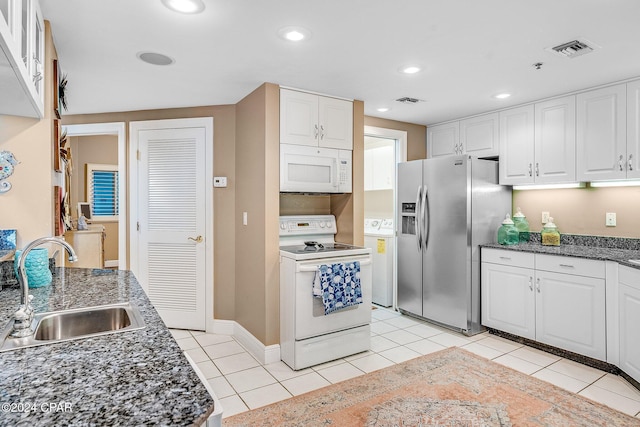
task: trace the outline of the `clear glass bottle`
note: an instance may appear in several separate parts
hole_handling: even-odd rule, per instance
[[[519,206],[515,215],[514,213],[513,220],[514,224],[519,233],[519,242],[529,242],[530,238],[530,227],[525,215],[521,212],[521,208]]]
[[[545,224],[541,232],[541,239],[542,245],[549,246],[560,246],[560,234],[556,226],[553,222],[553,217],[549,217],[549,222]]]
[[[501,227],[498,229],[497,238],[499,244],[506,245],[513,245],[518,243],[519,239],[519,235],[518,231],[515,226],[513,221],[510,216],[510,214],[506,214],[505,219],[502,223]]]

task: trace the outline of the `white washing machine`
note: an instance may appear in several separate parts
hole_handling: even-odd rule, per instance
[[[365,219],[364,238],[365,247],[371,248],[372,258],[372,302],[384,307],[391,307],[393,304],[393,270],[394,236],[393,219],[369,219]]]

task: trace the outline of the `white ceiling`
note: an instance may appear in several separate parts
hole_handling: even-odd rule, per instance
[[[40,0],[44,18],[50,21],[62,69],[68,76],[68,114],[78,114],[191,106],[235,104],[264,81],[364,101],[366,115],[422,124],[431,124],[624,79],[640,76],[640,0],[217,0],[204,0],[207,8],[200,15],[185,15],[170,11],[158,0]],[[578,38],[585,38],[601,47],[592,53],[572,59],[559,57],[544,49]],[[279,39],[278,29],[292,25],[303,26],[312,32],[310,40],[297,44]],[[175,59],[175,65],[155,66],[138,61],[136,54],[143,51],[161,52]],[[415,75],[402,75],[397,69],[408,64],[418,64],[423,70]],[[402,104],[393,100],[406,96],[426,101],[415,105]],[[493,100],[492,95],[506,90],[514,95],[506,101]],[[375,111],[380,106],[392,107],[386,114]],[[537,62],[545,63],[540,71],[531,66]]]

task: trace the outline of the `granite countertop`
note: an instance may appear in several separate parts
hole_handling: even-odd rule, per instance
[[[132,273],[127,271],[72,268],[56,268],[51,286],[30,289],[36,313],[129,301],[138,308],[146,324],[144,329],[15,350],[0,353],[0,424],[29,426],[78,425],[201,425],[214,410],[214,402]],[[17,286],[0,290],[0,327],[6,326],[19,304],[21,291]],[[28,409],[29,413],[11,411]]]
[[[633,245],[628,248],[600,246],[577,244],[562,244],[559,246],[544,246],[539,242],[533,241],[526,243],[521,243],[514,245],[503,245],[496,243],[490,243],[481,245],[481,247],[527,252],[554,255],[584,258],[607,261],[615,261],[622,265],[640,269],[640,264],[631,263],[627,260],[634,259],[640,259],[640,250]]]

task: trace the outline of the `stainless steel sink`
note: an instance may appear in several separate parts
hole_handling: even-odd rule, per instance
[[[633,260],[628,260],[628,262],[640,265],[640,259],[635,259]]]
[[[1,336],[3,340],[0,352],[14,349],[55,343],[60,342],[140,329],[146,327],[138,310],[129,303],[115,304],[36,314],[32,326],[34,333],[31,337],[16,338],[8,337],[11,331],[12,321],[7,325]]]

